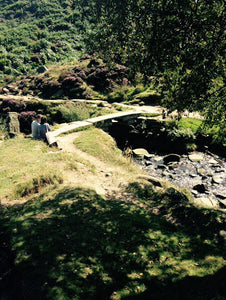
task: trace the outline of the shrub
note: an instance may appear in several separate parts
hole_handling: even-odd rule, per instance
[[[6,99],[2,100],[2,102],[0,106],[0,112],[4,113],[5,112],[21,112],[26,108],[26,104],[24,102],[20,101],[16,101],[12,99]]]
[[[27,112],[22,112],[19,114],[20,130],[22,132],[27,134],[31,132],[31,125],[32,121],[36,114],[36,112],[34,111],[25,111]]]
[[[57,111],[61,114],[61,118],[63,122],[69,122],[82,120],[86,119],[90,117],[90,113],[88,108],[86,104],[78,103],[68,103],[65,105],[61,105],[56,108]]]

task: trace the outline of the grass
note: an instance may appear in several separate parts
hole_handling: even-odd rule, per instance
[[[50,185],[58,185],[63,182],[67,170],[76,170],[77,166],[77,161],[87,166],[88,170],[93,170],[93,165],[89,162],[79,158],[75,153],[67,153],[58,151],[48,147],[42,142],[35,141],[29,138],[24,138],[20,136],[13,139],[6,140],[0,147],[0,195],[0,199],[9,198],[9,200],[18,199],[22,197],[31,195],[31,194],[40,192],[44,188]]]
[[[117,147],[115,141],[110,136],[100,129],[90,127],[88,130],[82,132],[80,136],[74,141],[74,144],[80,149],[85,152],[89,153],[89,154],[94,156],[105,162],[116,165],[123,166],[130,168],[132,170],[133,168],[130,162],[127,158],[123,157],[121,152]]]
[[[200,128],[204,121],[200,119],[192,118],[181,118],[178,123],[179,128],[189,128],[194,132],[198,132],[196,131]]]
[[[209,300],[214,299],[223,300],[225,295],[224,279],[226,264],[224,241],[219,232],[224,229],[225,216],[224,212],[207,209],[199,209],[193,206],[186,197],[172,188],[158,192],[154,191],[151,184],[133,182],[117,191],[108,194],[105,198],[99,195],[92,189],[85,188],[86,173],[81,173],[85,183],[79,187],[74,184],[61,183],[67,169],[77,172],[76,163],[79,159],[76,154],[51,151],[45,144],[21,137],[5,141],[0,147],[0,185],[1,197],[12,196],[11,202],[18,205],[1,207],[0,216],[0,259],[4,267],[0,271],[0,289],[13,299],[88,299],[138,299],[164,299]],[[126,175],[140,171],[131,165],[129,160],[122,157],[121,153],[116,147],[114,140],[100,129],[93,128],[82,132],[75,142],[76,146],[104,162],[115,166],[119,165]],[[19,200],[28,196],[26,203],[13,202],[13,192]],[[80,159],[80,163],[86,163]]]
[[[114,196],[109,196],[107,200],[103,198],[90,189],[66,187],[62,188],[52,188],[20,207],[8,207],[4,212],[8,217],[6,225],[15,257],[15,265],[11,272],[15,273],[15,279],[20,287],[14,293],[20,298],[20,293],[25,295],[25,299],[164,299],[224,299],[224,287],[223,282],[225,261],[223,256],[224,248],[220,239],[216,236],[216,232],[222,227],[222,216],[208,210],[199,210],[187,204],[185,200],[175,199],[164,194],[155,193],[150,186],[133,183],[127,189],[127,197],[116,200]],[[138,204],[128,201],[131,196],[136,199]],[[174,225],[173,221],[180,222],[180,226]]]

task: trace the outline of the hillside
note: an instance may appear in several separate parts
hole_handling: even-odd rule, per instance
[[[90,5],[85,4],[85,1],[66,1],[58,0],[52,1],[48,0],[32,1],[27,0],[19,1],[9,1],[1,0],[0,3],[1,10],[0,15],[0,84],[5,81],[4,75],[8,75],[8,81],[12,77],[22,74],[28,74],[36,72],[37,67],[44,64],[48,66],[57,62],[66,60],[67,61],[73,60],[78,57],[83,50],[84,45],[83,41],[87,30],[89,29],[90,9]]]

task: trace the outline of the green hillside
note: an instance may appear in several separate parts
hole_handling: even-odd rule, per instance
[[[39,65],[49,65],[61,61],[75,59],[83,50],[84,45],[83,40],[85,33],[89,27],[89,19],[90,11],[88,6],[82,1],[70,1],[56,0],[52,1],[48,0],[32,1],[27,0],[21,1],[9,1],[1,0],[0,3],[1,10],[0,15],[0,81],[6,81],[5,75],[12,76],[23,74],[34,73]]]

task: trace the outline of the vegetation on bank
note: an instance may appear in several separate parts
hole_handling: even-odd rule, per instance
[[[67,170],[72,171],[71,162],[81,162],[76,155],[59,152],[49,153],[49,149],[42,143],[20,137],[5,142],[0,147],[1,171],[1,197],[7,197],[11,205],[1,210],[1,228],[6,234],[0,236],[2,243],[9,241],[7,253],[13,258],[8,266],[4,261],[4,282],[10,281],[10,288],[0,282],[0,286],[3,293],[17,298],[21,295],[27,299],[41,298],[46,299],[124,299],[144,299],[152,295],[153,298],[184,299],[209,299],[224,299],[224,271],[226,266],[223,237],[219,233],[223,228],[224,216],[222,212],[195,208],[184,195],[171,188],[157,193],[150,184],[137,182],[121,186],[120,190],[104,198],[91,189],[80,186],[67,185],[66,178]],[[110,161],[102,155],[99,144],[88,145],[87,152],[112,164],[121,160],[119,152],[114,150],[114,146],[105,133],[95,129],[95,133],[104,144],[103,151],[107,149],[114,159]],[[37,174],[42,175],[45,180],[56,175],[60,180],[42,185],[42,180],[36,181]],[[18,187],[30,186],[31,181],[40,186],[24,194]],[[91,130],[81,134],[78,146],[90,136]],[[129,172],[128,164],[121,164],[125,174]],[[73,167],[73,175],[80,171]],[[20,205],[14,205],[19,200]],[[11,272],[7,272],[10,267]]]

